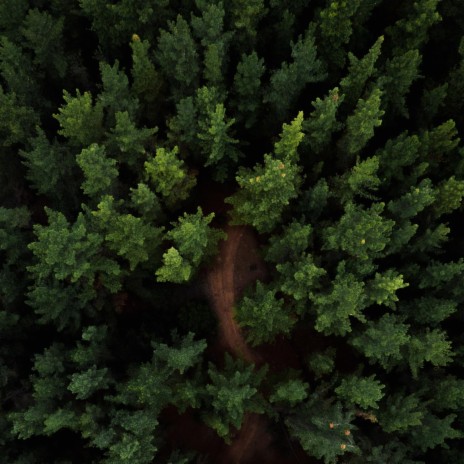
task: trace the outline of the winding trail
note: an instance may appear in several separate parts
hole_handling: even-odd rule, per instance
[[[206,277],[207,291],[211,306],[219,321],[219,342],[224,349],[250,363],[258,364],[262,359],[248,345],[240,328],[234,317],[234,305],[243,292],[246,286],[260,278],[264,278],[266,274],[265,268],[256,251],[256,240],[251,230],[244,226],[228,226],[224,229],[227,234],[227,240],[221,242],[219,253],[214,264],[210,269]]]
[[[227,240],[221,242],[219,252],[215,262],[206,276],[207,293],[211,306],[219,321],[219,344],[225,350],[249,363],[259,365],[263,361],[260,355],[251,349],[247,343],[241,329],[234,317],[234,306],[247,286],[259,279],[264,280],[268,274],[262,258],[258,254],[258,246],[256,238],[252,230],[245,226],[226,226]],[[232,464],[245,463],[261,449],[265,450],[273,440],[267,431],[267,422],[261,415],[248,413],[245,417],[241,428],[229,448],[227,456],[223,461]]]

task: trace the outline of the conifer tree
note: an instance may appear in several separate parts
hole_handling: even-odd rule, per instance
[[[348,75],[340,81],[340,88],[345,97],[344,101],[346,106],[351,107],[361,98],[364,90],[368,81],[374,74],[376,70],[375,66],[381,52],[381,48],[384,41],[384,37],[380,36],[368,51],[362,58],[358,58],[350,52],[348,54],[349,62],[348,71]]]
[[[387,28],[387,32],[392,38],[392,40],[395,45],[394,54],[398,55],[402,52],[414,49],[419,48],[429,39],[429,28],[435,23],[441,20],[441,15],[436,11],[440,0],[419,0],[410,5],[405,5],[409,10],[407,14],[391,26]]]
[[[267,342],[272,342],[277,334],[288,334],[293,326],[295,321],[292,318],[284,309],[284,301],[276,297],[277,289],[268,289],[262,283],[258,281],[254,293],[243,298],[236,308],[237,319],[240,325],[247,329],[247,338],[252,345],[257,345]]]
[[[232,428],[239,429],[243,421],[246,412],[264,413],[264,409],[257,388],[260,384],[266,372],[265,368],[253,373],[253,366],[249,366],[245,367],[244,363],[239,360],[234,360],[226,354],[224,370],[220,370],[215,366],[210,363],[208,370],[209,382],[206,386],[206,392],[212,412],[205,414],[204,419],[207,424],[215,430],[217,434],[227,440]]]
[[[253,170],[240,168],[236,179],[241,189],[233,196],[225,200],[235,207],[232,213],[234,224],[247,223],[252,225],[260,232],[270,232],[281,217],[283,210],[292,198],[296,197],[300,179],[298,166],[295,162],[297,158],[297,148],[304,135],[301,131],[303,116],[301,111],[291,124],[284,124],[280,141],[275,144],[274,156],[268,154],[264,155],[264,166],[256,165]]]
[[[248,55],[243,54],[239,63],[234,77],[233,96],[232,104],[238,113],[240,119],[245,121],[245,127],[249,128],[254,124],[257,118],[257,113],[260,107],[262,99],[262,87],[261,80],[265,71],[264,60],[257,55],[255,51]]]
[[[291,63],[284,62],[280,69],[275,70],[271,76],[269,89],[264,97],[264,101],[270,103],[280,118],[284,118],[293,107],[299,95],[307,84],[321,81],[327,76],[322,62],[317,56],[317,48],[315,44],[314,31],[314,26],[311,25],[306,31],[304,37],[301,35],[296,43],[291,43],[292,52],[291,53],[292,59]]]
[[[363,0],[345,1],[334,1],[328,0],[325,8],[320,11],[320,19],[319,23],[321,38],[321,46],[324,51],[324,55],[334,67],[340,68],[344,65],[346,52],[342,47],[348,43],[352,32],[352,19]]]
[[[209,226],[214,216],[214,212],[205,217],[200,207],[198,207],[197,212],[193,214],[184,213],[183,217],[179,217],[178,222],[171,224],[175,227],[166,233],[166,238],[172,241],[175,246],[170,248],[163,256],[163,266],[156,271],[157,276],[159,281],[169,281],[179,283],[190,280],[193,273],[198,267],[200,262],[208,259],[215,254],[216,248],[219,241],[225,238],[225,233]]]
[[[367,99],[360,99],[357,104],[355,111],[347,119],[345,132],[338,145],[342,155],[347,158],[339,160],[346,166],[347,162],[356,154],[360,152],[374,135],[374,129],[382,124],[382,117],[385,113],[381,108],[381,104],[383,92],[379,88],[375,88],[368,97]]]
[[[178,157],[178,148],[174,147],[171,151],[164,148],[158,148],[154,157],[144,163],[147,180],[153,185],[156,193],[160,194],[168,207],[172,207],[188,197],[190,191],[196,183],[195,178],[188,173],[184,161]]]
[[[178,15],[175,22],[170,20],[169,24],[169,31],[162,29],[158,40],[158,51],[156,55],[162,71],[168,80],[173,94],[176,101],[192,92],[197,86],[200,71],[198,53],[198,47],[192,36],[191,29],[186,20],[180,15]]]
[[[331,140],[334,132],[342,128],[342,124],[337,119],[337,112],[339,105],[344,101],[345,95],[339,95],[339,89],[334,87],[324,99],[317,98],[312,103],[314,109],[308,118],[303,122],[303,129],[306,136],[303,140],[303,146],[308,144],[314,153],[319,153],[327,147]]]

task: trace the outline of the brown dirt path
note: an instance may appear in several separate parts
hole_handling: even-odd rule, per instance
[[[251,229],[244,226],[226,226],[227,240],[221,242],[218,256],[206,276],[206,287],[211,306],[219,321],[219,343],[227,351],[251,363],[259,364],[261,360],[260,356],[249,347],[239,326],[234,317],[234,306],[246,287],[258,279],[263,280],[267,275],[265,266],[258,254],[256,239]]]

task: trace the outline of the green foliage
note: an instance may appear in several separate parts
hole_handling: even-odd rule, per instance
[[[443,214],[448,214],[461,207],[463,196],[464,198],[464,180],[455,180],[455,176],[452,176],[448,179],[443,181],[437,188],[438,190],[434,209],[437,216],[441,216]]]
[[[441,20],[441,16],[437,11],[437,6],[440,0],[419,0],[409,6],[409,10],[407,15],[399,20],[392,26],[387,28],[387,32],[392,38],[395,45],[395,54],[405,51],[421,47],[428,39],[428,29],[435,23]]]
[[[231,427],[239,429],[243,421],[246,412],[264,413],[257,388],[260,384],[266,372],[265,368],[254,373],[253,366],[245,367],[244,363],[239,360],[234,360],[228,355],[225,356],[225,366],[223,370],[219,370],[217,367],[210,363],[208,369],[209,381],[206,386],[206,393],[208,396],[208,401],[212,409],[211,413],[207,413],[204,417],[205,422],[218,433],[217,434],[226,440],[231,432]]]
[[[167,206],[171,208],[189,196],[190,191],[196,183],[195,178],[188,174],[185,163],[178,155],[178,148],[176,146],[170,151],[164,148],[158,148],[154,157],[145,162],[144,165],[147,178],[154,186],[155,191],[161,195]]]
[[[97,143],[101,140],[103,131],[102,127],[103,121],[103,105],[98,101],[94,106],[90,92],[84,92],[82,95],[78,89],[74,98],[65,90],[63,93],[65,105],[59,108],[58,113],[53,115],[58,121],[61,128],[58,133],[69,139],[71,143],[81,146],[87,146],[93,143]]]
[[[285,124],[279,141],[275,145],[275,155],[264,154],[264,166],[256,165],[253,170],[240,167],[236,179],[241,189],[231,197],[227,198],[226,202],[233,205],[234,209],[232,213],[233,223],[238,224],[248,223],[252,225],[260,232],[270,232],[274,227],[291,199],[297,197],[297,189],[300,183],[299,168],[295,163],[297,156],[297,148],[303,137],[301,128],[304,113],[300,112],[290,125]]]
[[[289,334],[295,322],[289,313],[284,310],[284,300],[275,297],[277,290],[268,288],[258,281],[254,293],[244,297],[238,304],[236,308],[236,316],[239,324],[247,329],[247,340],[254,346],[268,342],[272,342],[277,334]]]
[[[271,104],[279,118],[284,118],[293,107],[297,100],[299,95],[307,84],[321,81],[327,76],[323,64],[317,57],[317,48],[315,44],[314,31],[313,25],[310,26],[303,36],[299,36],[296,43],[291,42],[291,50],[292,63],[283,62],[280,68],[273,72],[270,79],[270,86],[263,100]]]
[[[395,431],[404,431],[416,426],[420,426],[425,413],[425,408],[421,403],[417,394],[406,395],[403,393],[398,393],[391,395],[386,395],[379,414],[379,422],[384,431],[391,433]]]
[[[131,200],[134,206],[139,212],[143,217],[151,217],[156,218],[160,215],[161,209],[160,202],[156,195],[147,185],[143,183],[139,183],[136,188],[131,188]]]
[[[237,35],[241,38],[243,42],[249,41],[253,42],[255,40],[257,33],[257,27],[260,21],[269,10],[265,6],[265,2],[262,0],[232,0],[226,4],[230,9],[232,25],[236,31]]]
[[[310,369],[317,377],[321,377],[328,374],[332,373],[334,371],[335,363],[335,355],[336,353],[335,348],[332,347],[322,352],[318,352],[312,353],[308,361],[308,365]]]
[[[351,339],[353,346],[372,362],[378,362],[384,369],[388,370],[393,366],[399,363],[402,358],[402,354],[401,350],[410,342],[411,338],[408,334],[409,325],[405,324],[399,317],[393,314],[385,314],[377,321],[371,321],[367,323],[367,328],[362,332]]]
[[[136,94],[142,105],[146,105],[145,115],[146,113],[152,118],[156,117],[152,107],[158,104],[163,83],[160,75],[150,58],[150,42],[147,40],[141,40],[135,33],[130,44],[132,55],[132,69],[131,67],[132,83],[131,90]]]
[[[312,231],[312,227],[309,223],[304,225],[297,221],[293,221],[288,225],[286,226],[280,235],[273,235],[270,240],[268,248],[267,247],[265,257],[268,262],[279,264],[297,259],[300,255],[306,251],[309,245]]]
[[[192,267],[188,260],[182,257],[177,249],[171,246],[163,255],[163,266],[156,271],[156,274],[158,282],[162,282],[183,283],[189,281],[193,273]]]
[[[345,51],[342,46],[348,43],[352,32],[352,19],[363,0],[345,1],[336,1],[328,0],[326,8],[322,9],[320,13],[320,22],[319,22],[322,46],[327,57],[334,66],[339,67],[343,67],[345,60]]]
[[[366,290],[367,296],[370,300],[378,305],[385,305],[393,309],[397,308],[396,307],[395,303],[399,301],[396,291],[402,288],[409,287],[408,283],[403,281],[403,276],[397,272],[391,269],[390,269],[381,274],[379,273],[375,273],[375,278],[367,283]]]
[[[9,147],[25,140],[27,134],[31,133],[31,130],[37,122],[36,116],[31,108],[26,106],[21,105],[15,93],[5,93],[1,85],[0,86],[0,131],[1,147]]]
[[[99,263],[92,258],[97,254],[102,243],[102,238],[97,234],[87,231],[86,222],[83,215],[79,215],[75,223],[71,225],[62,213],[46,209],[49,225],[45,226],[34,224],[34,230],[37,240],[28,246],[36,258],[36,264],[27,268],[39,281],[51,276],[60,282],[68,278],[71,282],[75,282],[83,278],[92,282],[96,272],[110,269],[108,260],[103,260]]]
[[[105,242],[110,250],[129,261],[130,271],[134,270],[139,264],[149,260],[154,254],[160,245],[161,237],[161,229],[153,227],[152,225],[145,222],[143,218],[137,217],[131,214],[121,214],[116,211],[113,197],[105,195],[98,205],[98,210],[91,213],[104,235]]]
[[[8,38],[4,36],[0,38],[0,73],[6,85],[6,89],[15,94],[20,102],[29,106],[35,107],[37,102],[35,97],[39,92],[39,84],[31,79],[34,69],[34,65],[30,56],[17,44],[13,42]]]
[[[328,95],[323,99],[317,98],[311,103],[314,108],[308,119],[303,122],[303,129],[306,135],[302,145],[308,144],[313,152],[319,153],[328,146],[332,138],[333,133],[342,127],[341,123],[337,119],[337,112],[339,105],[344,101],[345,95],[339,95],[339,89],[336,87],[330,91]]]
[[[202,150],[207,157],[206,166],[219,164],[217,171],[216,178],[220,181],[224,181],[227,174],[227,170],[226,165],[222,162],[222,158],[228,158],[235,162],[238,160],[238,151],[232,146],[239,141],[229,136],[230,127],[234,124],[235,119],[227,120],[225,108],[223,104],[217,104],[214,110],[208,110],[206,121],[199,121],[199,129],[200,131],[197,135]]]
[[[201,356],[207,345],[204,340],[194,341],[194,333],[189,333],[182,340],[178,340],[176,347],[171,347],[165,344],[153,344],[155,351],[155,356],[157,360],[166,365],[166,369],[173,371],[177,371],[182,375],[189,369],[201,361]]]
[[[315,329],[319,332],[329,335],[329,334],[344,335],[351,330],[350,316],[366,323],[366,317],[362,314],[362,310],[367,306],[366,301],[366,296],[363,282],[359,282],[354,275],[345,271],[345,264],[342,260],[337,269],[337,274],[327,292],[320,292],[310,296],[313,303],[312,311],[316,311],[316,318]]]
[[[375,88],[366,99],[359,99],[355,111],[347,118],[346,125],[346,130],[344,135],[340,141],[339,146],[343,153],[351,156],[360,152],[374,135],[374,129],[382,124],[382,117],[385,113],[381,108],[381,98],[383,94],[382,89]]]
[[[115,119],[116,112],[127,112],[132,119],[134,117],[138,107],[138,100],[130,93],[129,81],[124,71],[119,70],[119,62],[116,60],[113,66],[106,63],[100,63],[100,71],[102,82],[102,91],[99,93],[97,101],[105,108],[107,124],[113,126]]]
[[[343,202],[352,201],[355,196],[366,198],[373,200],[377,199],[373,192],[377,190],[382,183],[377,174],[379,167],[379,158],[374,156],[363,161],[358,160],[356,164],[344,177],[340,178],[338,182],[339,186],[341,199]]]
[[[417,378],[419,370],[423,368],[425,362],[429,362],[434,366],[446,366],[452,361],[454,354],[451,349],[451,343],[447,338],[445,332],[439,329],[429,330],[428,328],[425,332],[412,336],[407,346],[407,351],[406,358],[414,378]]]
[[[104,146],[100,146],[96,144],[92,144],[87,148],[83,149],[80,154],[77,155],[76,160],[84,174],[85,180],[82,185],[82,189],[85,194],[93,197],[97,197],[102,195],[111,193],[114,182],[118,175],[118,169],[115,167],[117,163],[116,160],[107,157]]]
[[[329,400],[320,397],[320,394],[316,393],[311,395],[305,403],[301,405],[297,405],[285,419],[290,435],[298,440],[305,451],[311,456],[321,459],[328,464],[333,464],[337,462],[338,458],[348,452],[355,452],[358,450],[353,440],[351,433],[353,427],[350,423],[352,419],[352,414],[344,411],[340,403]]]
[[[110,131],[107,143],[114,153],[118,153],[118,160],[126,163],[131,166],[136,166],[139,160],[146,152],[145,148],[153,137],[153,135],[157,132],[157,128],[150,129],[145,127],[139,129],[132,121],[127,111],[118,112],[114,113],[116,122],[114,127]]]
[[[384,203],[374,203],[368,210],[352,203],[348,203],[345,207],[345,211],[337,225],[328,227],[325,232],[325,248],[331,250],[341,250],[349,255],[358,259],[365,260],[382,255],[382,252],[388,244],[389,237],[394,225],[394,221],[388,219],[384,219],[381,215],[385,207]]]
[[[419,156],[419,152],[421,145],[420,138],[416,135],[409,135],[405,131],[396,138],[388,140],[383,148],[377,152],[380,163],[380,171],[385,181],[389,182],[393,179],[396,179],[403,184],[408,180],[406,170],[409,166],[413,165]]]
[[[224,90],[223,85],[225,67],[227,62],[229,43],[231,36],[230,32],[226,33],[223,31],[224,27],[224,20],[225,12],[222,2],[215,4],[209,4],[200,0],[196,2],[197,6],[201,12],[201,17],[192,16],[191,23],[194,34],[200,41],[204,51],[204,67],[203,74],[206,81],[209,86],[215,86]]]
[[[307,398],[308,394],[309,385],[306,383],[298,379],[290,379],[289,381],[283,382],[276,386],[275,391],[270,397],[269,400],[272,403],[281,403],[288,404],[292,407],[299,403],[303,401]]]
[[[247,429],[277,444],[280,425],[285,427],[290,448],[297,442],[311,460],[327,463],[386,464],[462,463],[464,409],[462,307],[464,303],[462,221],[464,190],[464,149],[459,136],[464,126],[464,12],[460,0],[417,0],[410,2],[371,0],[227,0],[120,0],[116,1],[2,0],[0,6],[0,461],[13,464],[89,462],[107,464],[141,464],[228,460],[236,450],[258,452],[254,460],[269,460],[255,447],[244,450]],[[230,444],[231,455],[218,457],[208,445],[197,457],[190,444],[209,432]],[[227,277],[224,289],[235,306],[218,315],[218,272]],[[243,226],[223,247],[228,257],[215,256],[227,230],[236,223]],[[190,426],[201,418],[205,424],[192,435]],[[246,346],[234,346],[230,333]],[[226,346],[231,354],[219,362]]]
[[[171,276],[177,280],[168,280],[178,283],[182,281],[188,281],[192,274],[192,271],[197,269],[201,262],[210,258],[216,253],[217,245],[220,240],[226,238],[223,232],[208,226],[214,217],[214,212],[207,216],[203,216],[202,210],[199,206],[195,214],[185,214],[179,218],[177,223],[173,223],[174,228],[167,232],[166,238],[172,241],[175,246],[170,248],[163,256],[163,266],[156,271],[159,281],[167,281]]]
[[[385,95],[384,104],[392,113],[396,113],[407,118],[409,115],[406,106],[405,98],[413,82],[420,77],[418,70],[421,63],[422,57],[418,50],[412,49],[401,55],[388,59],[385,68],[385,75],[379,78],[380,87],[384,90],[383,95]]]
[[[342,379],[340,385],[335,390],[337,396],[347,404],[357,405],[363,409],[378,408],[378,403],[384,395],[382,391],[385,387],[379,381],[375,379],[375,375],[364,377],[353,376]]]
[[[362,95],[368,81],[375,73],[375,66],[381,52],[381,47],[384,41],[384,37],[380,36],[366,54],[360,59],[356,58],[350,51],[348,54],[349,63],[348,70],[348,75],[340,81],[340,88],[345,97],[344,101],[347,106],[351,107],[358,102]]]
[[[435,201],[436,194],[432,186],[430,179],[423,179],[416,187],[409,189],[411,190],[395,200],[390,201],[387,206],[388,210],[396,217],[402,219],[408,219],[413,217],[430,205]]]
[[[240,61],[237,66],[232,91],[235,97],[233,101],[233,107],[237,110],[241,120],[244,120],[246,128],[250,128],[256,121],[257,117],[256,113],[260,106],[262,98],[262,87],[261,80],[265,71],[264,60],[257,55],[255,51],[248,55],[243,54]]]
[[[34,63],[38,65],[43,69],[50,71],[50,67],[56,73],[58,77],[63,78],[66,72],[67,64],[63,48],[63,38],[64,18],[62,17],[57,19],[46,12],[42,12],[37,9],[30,9],[24,20],[21,29],[21,33],[24,38],[24,46],[32,50],[34,54]]]
[[[445,320],[457,311],[457,303],[453,300],[442,298],[437,298],[428,296],[415,299],[407,303],[401,303],[400,308],[403,312],[419,323],[434,326]]]
[[[108,377],[108,368],[98,369],[95,365],[87,370],[79,373],[75,373],[71,375],[70,382],[68,386],[69,391],[75,394],[76,398],[79,399],[84,400],[88,398],[97,391],[108,388],[110,381]]]
[[[190,93],[196,87],[199,77],[200,70],[197,46],[192,36],[191,30],[188,24],[182,16],[178,15],[175,21],[168,21],[169,31],[162,29],[159,36],[156,56],[162,71],[169,83],[176,100]]]
[[[416,427],[411,430],[411,444],[424,452],[428,449],[436,448],[439,444],[443,446],[446,439],[462,439],[464,435],[461,430],[453,428],[452,425],[457,416],[453,414],[448,415],[444,418],[440,418],[432,414],[427,414],[422,422],[421,427]]]
[[[41,128],[37,126],[37,136],[30,139],[30,148],[27,150],[20,150],[19,154],[24,159],[23,163],[27,169],[26,177],[31,183],[34,189],[40,194],[44,194],[50,196],[54,196],[62,187],[62,183],[65,178],[69,183],[76,165],[75,161],[65,148],[59,145],[56,141],[50,142]]]
[[[320,288],[320,280],[327,272],[315,264],[313,256],[308,254],[303,254],[293,261],[289,261],[276,265],[276,269],[280,275],[280,288],[282,292],[293,297],[297,301],[305,302],[306,298],[315,298],[314,293],[316,289]]]

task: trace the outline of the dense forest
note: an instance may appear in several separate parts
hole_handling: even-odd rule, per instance
[[[464,463],[464,143],[464,4],[457,0],[0,0],[0,463],[5,464],[236,464],[240,463],[455,464]]]

